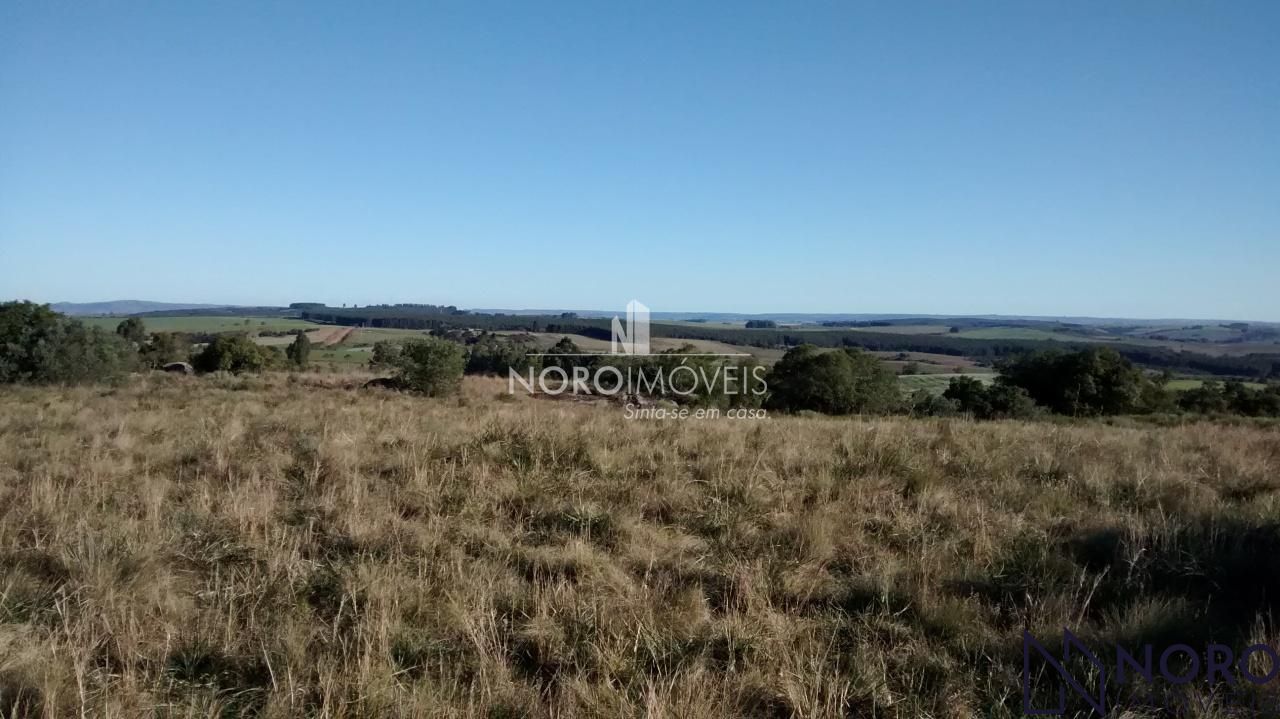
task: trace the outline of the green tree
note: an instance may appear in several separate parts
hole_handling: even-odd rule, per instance
[[[465,365],[465,349],[458,344],[434,337],[425,338],[408,340],[404,343],[396,360],[399,381],[409,390],[432,396],[443,396],[456,392],[460,385]]]
[[[981,420],[1026,418],[1034,416],[1039,411],[1035,403],[1024,389],[1007,383],[997,382],[988,386],[973,377],[953,377],[943,395],[944,399],[954,404],[957,411]]]
[[[1170,391],[1168,384],[1173,377],[1167,369],[1157,375],[1149,377],[1142,384],[1137,402],[1137,411],[1144,414],[1157,413],[1177,413],[1178,407],[1174,393]]]
[[[528,357],[527,345],[513,341],[497,335],[485,334],[468,347],[465,372],[469,374],[498,374],[506,377],[508,370],[513,368],[520,372],[531,366],[537,358]]]
[[[811,345],[802,345],[792,349],[775,365],[768,378],[769,396],[765,404],[767,408],[788,411],[809,410],[838,415],[857,413],[874,414],[894,411],[902,405],[895,377],[873,356],[853,348],[823,351]]]
[[[1280,417],[1280,383],[1271,383],[1265,388],[1257,392],[1257,403],[1259,416],[1276,417]]]
[[[182,333],[172,332],[158,332],[151,334],[146,345],[141,348],[140,354],[144,364],[151,368],[160,368],[167,364],[174,362],[188,361],[192,344],[189,336]]]
[[[192,358],[193,368],[199,372],[225,371],[236,373],[263,371],[278,365],[282,359],[278,350],[256,344],[244,334],[227,334],[217,336]]]
[[[665,387],[664,398],[678,403],[701,407],[718,407],[722,408],[757,407],[762,403],[766,387],[756,372],[758,365],[752,357],[742,361],[710,356],[700,352],[696,346],[686,343],[680,347],[645,356],[633,356],[627,360],[610,360],[625,374],[631,366],[638,372],[656,372],[648,377],[662,376]],[[636,385],[642,385],[643,381],[637,380]]]
[[[594,358],[584,355],[576,343],[565,335],[542,356],[543,367],[559,367],[567,372],[572,372],[572,368],[576,366],[583,366],[588,367],[592,366]]]
[[[1105,347],[1068,353],[1053,351],[1024,354],[1000,366],[999,382],[1022,388],[1037,403],[1056,413],[1074,416],[1112,415],[1143,411],[1141,401],[1146,386],[1153,380],[1113,349]]]
[[[990,409],[988,419],[1012,419],[1029,418],[1037,415],[1038,409],[1036,404],[1024,389],[1005,383],[997,382],[986,388],[987,402]]]
[[[1179,396],[1178,403],[1181,408],[1189,412],[1204,414],[1210,414],[1225,413],[1228,408],[1227,398],[1224,394],[1220,383],[1213,380],[1203,381],[1200,386],[1185,390]]]
[[[1203,414],[1224,414],[1228,413],[1259,417],[1280,417],[1280,384],[1270,384],[1261,388],[1253,389],[1238,380],[1229,380],[1221,384],[1216,381],[1209,380],[1204,382],[1198,387],[1183,391],[1178,398],[1177,405],[1185,411]]]
[[[311,342],[305,332],[299,332],[296,336],[294,341],[289,345],[286,351],[286,355],[290,363],[297,368],[304,369],[308,366],[311,347]]]
[[[144,323],[142,319],[135,317],[128,317],[117,325],[115,332],[119,336],[130,342],[140,347],[146,342],[147,335]]]
[[[912,415],[918,417],[943,417],[955,415],[958,411],[957,403],[942,396],[936,395],[926,390],[922,389],[914,392],[909,399]]]
[[[393,368],[398,366],[399,359],[401,352],[401,347],[400,343],[384,340],[375,343],[372,349],[369,364],[372,369],[378,369]]]
[[[115,380],[136,366],[137,354],[123,338],[52,311],[48,306],[24,301],[0,303],[0,382],[66,383],[73,384]]]
[[[990,401],[983,383],[976,378],[968,377],[955,377],[950,380],[948,387],[943,393],[943,398],[953,402],[958,412],[971,415],[975,418],[982,419],[990,418],[992,411]]]

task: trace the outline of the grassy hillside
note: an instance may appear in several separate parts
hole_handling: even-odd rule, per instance
[[[468,378],[461,399],[438,401],[350,388],[359,378],[188,378],[153,376],[116,389],[0,388],[0,697],[55,716],[260,716],[1019,717],[1020,635],[1026,627],[1051,643],[1066,625],[1091,641],[1275,641],[1273,602],[1280,594],[1280,539],[1275,528],[1280,437],[1275,430],[1210,425],[1164,428],[884,419],[773,418],[762,422],[627,422],[619,408],[498,397],[502,382]]]

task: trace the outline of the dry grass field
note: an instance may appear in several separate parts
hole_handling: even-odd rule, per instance
[[[1022,631],[1060,638],[1063,626],[1098,640],[1274,642],[1272,603],[1280,596],[1279,433],[1272,429],[1201,424],[1169,428],[944,420],[773,418],[763,421],[626,421],[620,408],[502,398],[503,382],[468,377],[461,398],[440,401],[356,388],[351,377],[281,375],[256,378],[151,376],[117,388],[0,388],[0,714],[6,716],[627,717],[1019,717]]]

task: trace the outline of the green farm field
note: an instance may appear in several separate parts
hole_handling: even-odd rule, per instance
[[[286,331],[296,329],[310,330],[322,326],[316,323],[293,318],[241,316],[190,316],[141,317],[148,331],[173,332],[212,333],[234,331],[254,332],[259,331]],[[122,317],[86,317],[80,319],[87,324],[109,330],[113,330],[125,319]]]
[[[949,333],[950,326],[941,324],[919,324],[915,325],[864,326],[844,328],[849,330],[891,334],[926,335],[944,334]]]
[[[354,347],[341,344],[333,347],[317,347],[312,349],[309,360],[311,364],[330,369],[351,369],[366,365],[371,357],[370,346]]]
[[[953,336],[965,338],[990,340],[1007,339],[1042,340],[1075,341],[1094,341],[1095,338],[1064,332],[1059,332],[1023,327],[988,327],[961,331]]]
[[[348,340],[349,345],[364,345],[382,341],[402,341],[406,339],[423,337],[429,335],[428,331],[420,330],[385,328],[357,328]]]
[[[964,377],[970,377],[978,380],[986,384],[993,382],[996,376],[994,373],[973,373],[959,374],[954,373],[950,374],[936,374],[904,375],[898,377],[899,385],[904,394],[910,394],[920,390],[924,390],[932,394],[939,395],[945,391],[953,378]]]

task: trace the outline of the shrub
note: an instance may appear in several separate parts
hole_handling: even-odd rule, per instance
[[[1074,416],[1091,416],[1133,413],[1144,410],[1143,396],[1150,393],[1152,380],[1127,359],[1111,348],[1097,348],[1068,353],[1052,351],[1023,355],[1003,364],[1000,368],[1002,383],[1022,388],[1037,403],[1056,413]]]
[[[952,402],[960,413],[968,414],[978,418],[988,418],[991,413],[990,401],[983,383],[975,378],[969,377],[955,377],[950,380],[948,387],[943,394],[943,398]]]
[[[770,394],[765,407],[786,411],[812,410],[828,414],[885,413],[898,409],[901,404],[896,379],[875,357],[854,348],[823,351],[811,345],[802,345],[790,350],[774,367],[768,380]]]
[[[398,379],[406,389],[432,396],[443,396],[455,392],[459,387],[465,366],[464,349],[458,344],[434,337],[408,340],[401,347],[396,360]]]
[[[192,365],[197,372],[226,371],[236,373],[261,371],[279,365],[282,359],[279,351],[274,348],[259,345],[243,334],[218,335],[202,350],[192,358]]]
[[[921,389],[912,394],[909,401],[912,415],[918,417],[944,417],[953,415],[957,413],[958,407],[955,401],[934,394],[926,390]]]
[[[132,346],[121,337],[52,311],[48,306],[23,301],[0,304],[0,383],[22,382],[74,384],[114,380],[136,366],[137,356]]]
[[[986,389],[991,419],[1007,419],[1030,418],[1039,412],[1036,404],[1024,389],[1002,382],[998,381]]]
[[[160,368],[172,362],[187,361],[190,356],[192,342],[190,337],[182,333],[172,332],[160,332],[150,335],[148,342],[141,347],[140,354],[144,365],[151,368]]]
[[[530,366],[535,359],[528,356],[525,344],[511,341],[495,335],[485,335],[468,347],[465,371],[469,374],[497,374],[505,376],[510,368],[521,371]]]
[[[401,347],[399,343],[388,341],[378,341],[373,347],[369,364],[372,369],[389,368],[398,366],[399,359],[401,352]]]
[[[591,367],[594,363],[594,358],[586,356],[572,339],[566,336],[562,338],[545,353],[542,358],[543,367],[558,367],[570,373],[575,366]]]
[[[662,398],[683,405],[703,407],[757,407],[762,403],[766,390],[760,366],[752,357],[744,360],[714,357],[703,354],[693,344],[685,344],[680,347],[649,355],[620,360],[611,360],[611,364],[627,375],[633,367],[638,376],[663,377],[667,388]],[[639,393],[644,393],[645,380],[638,379],[634,384]]]
[[[140,318],[134,317],[129,317],[118,324],[115,331],[117,335],[134,344],[140,346],[146,341],[147,334],[144,323]]]
[[[1261,389],[1251,389],[1238,380],[1230,380],[1224,383],[1209,380],[1204,382],[1201,386],[1183,391],[1178,398],[1177,405],[1185,411],[1203,414],[1220,414],[1231,413],[1249,416],[1276,417],[1280,416],[1280,384],[1271,384]]]
[[[306,368],[309,361],[309,356],[311,349],[311,343],[305,332],[300,332],[286,350],[286,355],[291,365],[297,368]]]
[[[943,394],[943,398],[952,403],[960,413],[972,415],[975,419],[1006,419],[1025,418],[1033,416],[1038,412],[1038,407],[1025,390],[1000,380],[988,387],[973,377],[956,377],[951,380],[947,389]]]

